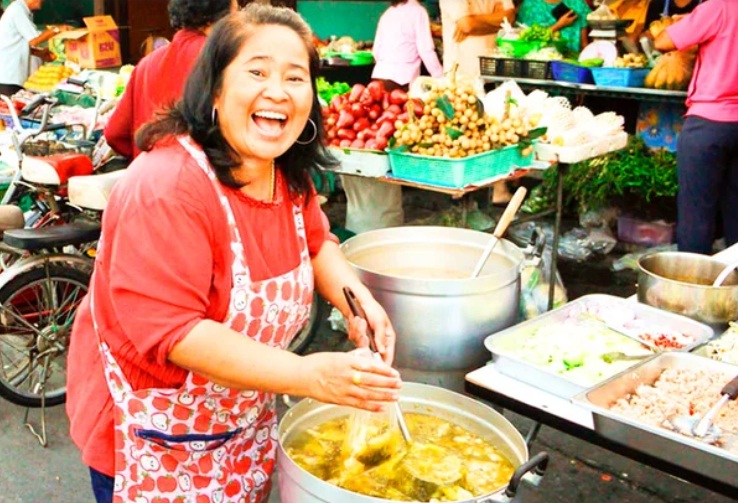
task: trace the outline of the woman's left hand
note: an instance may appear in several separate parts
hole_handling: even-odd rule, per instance
[[[374,333],[374,339],[378,350],[386,364],[391,365],[394,359],[396,336],[394,329],[384,309],[372,298],[365,298],[360,300],[361,306],[365,312],[369,326],[371,327]],[[369,346],[369,341],[367,335],[367,322],[356,316],[351,316],[348,325],[349,332],[348,337],[356,346],[361,348]]]

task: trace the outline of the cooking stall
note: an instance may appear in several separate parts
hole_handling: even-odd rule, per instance
[[[663,312],[659,317],[659,326],[664,332],[677,328],[684,334],[697,330],[687,344],[676,351],[666,351],[646,357],[632,366],[590,385],[580,380],[560,377],[568,372],[555,372],[540,361],[527,363],[511,351],[515,338],[524,338],[527,326],[519,325],[487,338],[485,342],[493,357],[490,363],[467,374],[465,390],[471,395],[537,421],[527,436],[529,442],[534,439],[541,425],[545,425],[734,499],[738,493],[738,452],[735,440],[737,401],[731,400],[719,412],[714,421],[722,427],[723,438],[718,441],[709,435],[704,438],[694,437],[695,422],[720,398],[723,385],[738,373],[731,351],[737,347],[735,329],[724,330],[727,323],[699,323],[685,317],[672,318],[672,313]],[[556,331],[554,326],[575,301],[559,310],[545,314],[531,322],[544,325],[548,335]],[[718,264],[734,264],[738,258],[738,245],[713,256]],[[622,301],[644,317],[654,315],[650,308],[633,298]],[[726,306],[736,307],[735,286],[722,286],[717,290],[733,290]],[[551,339],[542,353],[550,354]],[[735,320],[735,314],[726,314],[726,319]],[[702,339],[707,328],[709,341]],[[568,361],[568,365],[575,366],[578,362]],[[674,379],[671,383],[661,380]],[[634,353],[629,349],[623,353]]]

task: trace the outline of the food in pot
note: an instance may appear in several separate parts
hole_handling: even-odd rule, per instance
[[[701,417],[720,399],[722,387],[734,376],[697,369],[669,368],[663,371],[653,385],[640,385],[634,392],[619,399],[610,407],[611,411],[650,426],[657,427],[684,434],[672,421],[681,417]],[[720,428],[725,436],[738,435],[738,402],[732,400],[722,407],[713,423]],[[729,452],[738,454],[738,443],[728,441],[724,446],[719,439],[715,445],[728,448]]]
[[[507,485],[514,470],[512,463],[491,443],[459,426],[441,418],[419,413],[404,413],[413,442],[411,446],[407,445],[397,431],[375,431],[375,443],[357,454],[356,449],[350,450],[353,455],[347,455],[346,440],[349,427],[349,415],[327,421],[294,436],[283,446],[291,459],[305,470],[325,481],[355,492],[375,497],[398,501],[460,501],[498,491]]]

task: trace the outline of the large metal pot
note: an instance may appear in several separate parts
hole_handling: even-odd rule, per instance
[[[639,268],[637,293],[639,301],[658,308],[684,315],[707,324],[718,330],[724,329],[730,321],[738,320],[738,274],[734,271],[727,277],[722,286],[716,288],[711,285],[726,265],[708,256],[683,252],[656,252],[641,257],[638,262]]]
[[[386,310],[397,332],[396,363],[398,367],[428,371],[442,371],[477,368],[490,358],[483,345],[484,337],[516,323],[519,314],[520,278],[524,255],[520,248],[506,240],[501,239],[478,278],[469,278],[491,235],[473,230],[442,227],[413,226],[382,229],[359,234],[343,243],[342,250],[362,281]]]
[[[515,495],[523,478],[535,484],[539,482],[547,466],[549,456],[544,452],[530,458],[525,440],[510,422],[493,409],[461,394],[433,386],[405,382],[402,389],[400,405],[403,411],[430,414],[450,421],[493,443],[515,466],[516,470],[507,486],[494,493],[490,493],[462,503],[486,503],[510,501]],[[289,410],[280,422],[278,431],[279,441],[277,462],[279,490],[282,500],[288,503],[374,503],[390,501],[348,491],[317,478],[294,463],[282,446],[289,444],[292,436],[327,421],[349,414],[350,408],[324,404],[311,399],[304,399]]]

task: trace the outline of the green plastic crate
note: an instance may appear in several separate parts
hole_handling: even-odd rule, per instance
[[[530,165],[533,155],[523,156],[519,146],[515,145],[498,150],[491,151],[464,158],[453,158],[423,156],[396,149],[388,151],[392,175],[397,178],[415,182],[453,188],[463,188],[496,177],[508,175],[517,167],[525,167]]]

